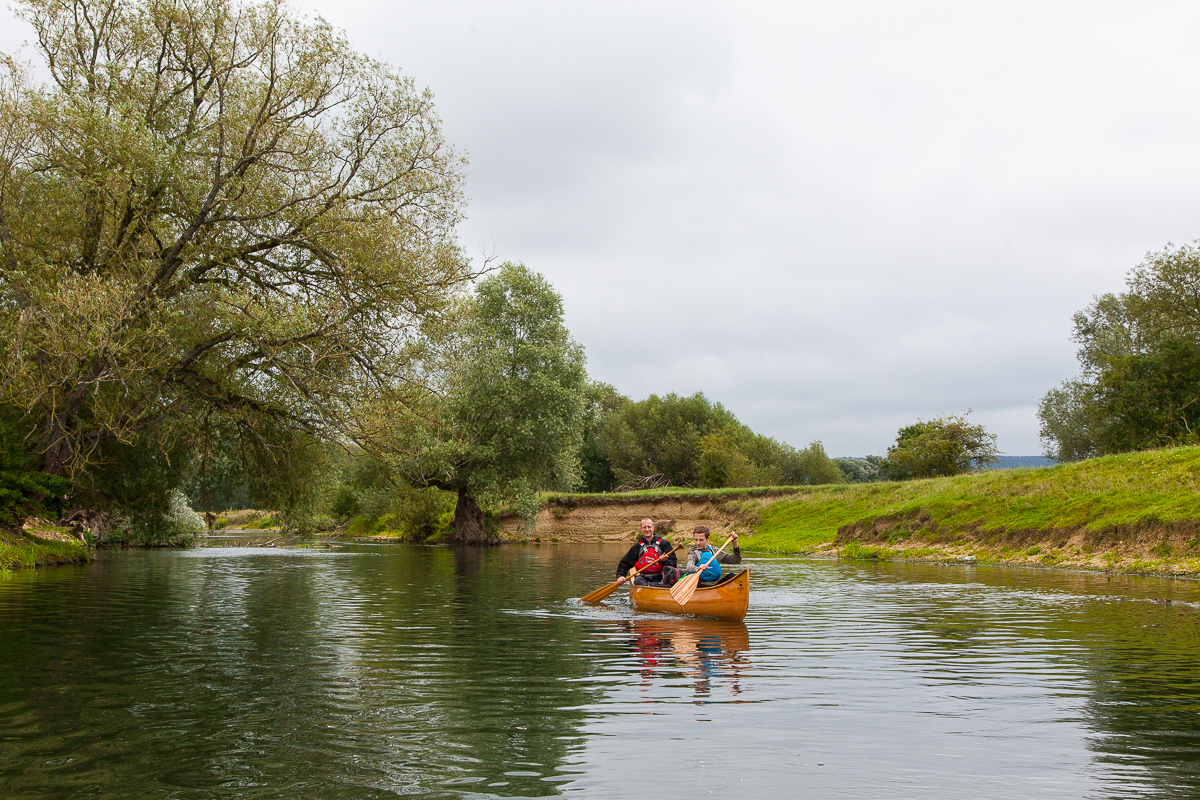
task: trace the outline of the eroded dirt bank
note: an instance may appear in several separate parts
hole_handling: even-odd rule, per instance
[[[641,519],[648,517],[672,531],[676,538],[691,531],[695,526],[706,525],[719,537],[724,532],[735,527],[742,533],[758,523],[758,510],[779,496],[735,497],[624,497],[610,496],[553,500],[543,505],[531,527],[526,526],[525,520],[515,516],[503,517],[499,522],[500,537],[505,542],[555,541],[564,542],[632,542],[637,536]]]
[[[1085,528],[972,531],[941,529],[924,514],[905,517],[881,517],[867,522],[841,526],[835,539],[817,550],[816,554],[854,558],[871,558],[937,562],[966,561],[1130,573],[1200,577],[1200,524],[1193,520],[1113,526],[1098,530]]]

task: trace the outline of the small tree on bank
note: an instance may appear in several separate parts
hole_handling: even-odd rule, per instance
[[[1088,307],[1074,315],[1074,340],[1079,346],[1080,376],[1048,392],[1038,407],[1044,453],[1058,461],[1072,461],[1093,456],[1160,447],[1200,444],[1200,246],[1195,242],[1149,254],[1126,275],[1127,291],[1099,296]]]
[[[947,415],[901,428],[895,444],[890,448],[882,467],[883,474],[890,480],[902,480],[956,475],[997,462],[996,435],[987,432],[983,425],[971,425],[967,420],[967,415]]]
[[[486,544],[490,540],[484,524],[483,506],[508,507],[529,518],[537,512],[539,490],[571,490],[579,480],[577,453],[582,441],[588,389],[582,348],[574,342],[564,324],[561,298],[544,278],[519,264],[505,264],[498,272],[479,283],[474,297],[459,310],[457,322],[432,338],[427,365],[436,390],[410,407],[414,412],[398,422],[391,459],[397,472],[413,484],[456,492],[453,541],[464,544]]]

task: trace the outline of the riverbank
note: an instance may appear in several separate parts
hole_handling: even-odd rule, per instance
[[[677,532],[705,523],[719,536],[732,527],[746,533],[741,544],[746,552],[808,554],[832,557],[939,562],[967,561],[1147,574],[1200,575],[1200,448],[1191,447],[1126,454],[1049,467],[996,471],[918,481],[722,490],[665,490],[615,495],[549,495],[531,528],[518,519],[500,520],[504,541],[633,541],[641,516],[672,522]]]
[[[1043,468],[993,472],[919,481],[813,488],[762,510],[762,524],[744,547],[764,552],[826,554],[840,557],[934,561],[957,560],[1151,574],[1200,575],[1200,448],[1191,447],[1126,454]]]
[[[631,542],[637,537],[640,518],[648,517],[676,531],[689,531],[697,525],[706,525],[718,535],[734,527],[743,531],[759,526],[762,509],[782,499],[807,490],[812,487],[755,487],[745,488],[706,490],[673,488],[613,494],[556,494],[546,496],[532,527],[522,518],[512,514],[501,516],[497,523],[501,542],[519,543],[536,542]]]
[[[14,529],[0,529],[0,573],[18,568],[29,568],[62,564],[82,563],[91,560],[90,550],[86,546],[66,534],[52,529],[29,531]]]

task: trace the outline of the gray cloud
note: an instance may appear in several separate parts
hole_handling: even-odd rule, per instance
[[[298,0],[298,7],[326,16],[362,50],[397,65],[435,93],[449,139],[471,154],[469,219],[461,231],[468,253],[485,247],[544,272],[564,296],[569,325],[588,351],[590,373],[630,395],[704,391],[756,429],[800,446],[819,437],[833,454],[882,453],[903,423],[969,408],[1000,437],[1001,450],[1013,454],[1037,453],[1035,406],[1045,391],[1076,371],[1069,316],[1097,293],[1115,290],[1146,251],[1200,236],[1197,220],[1200,10],[1189,4],[1016,3],[986,8],[958,3],[646,4],[334,2]],[[0,26],[0,46],[11,50],[14,26]]]

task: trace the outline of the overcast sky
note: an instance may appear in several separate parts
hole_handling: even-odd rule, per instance
[[[1048,389],[1077,372],[1069,318],[1096,294],[1121,290],[1125,273],[1149,250],[1200,238],[1200,6],[1194,3],[809,3],[426,2],[297,0],[294,7],[342,27],[360,50],[396,65],[435,95],[447,137],[470,156],[468,219],[460,231],[469,254],[486,250],[544,273],[564,297],[569,327],[587,350],[590,374],[629,396],[704,391],[757,431],[799,446],[820,438],[831,455],[883,454],[902,424],[971,408],[1009,455],[1038,454],[1036,404]],[[29,35],[2,12],[0,47],[9,53]]]

